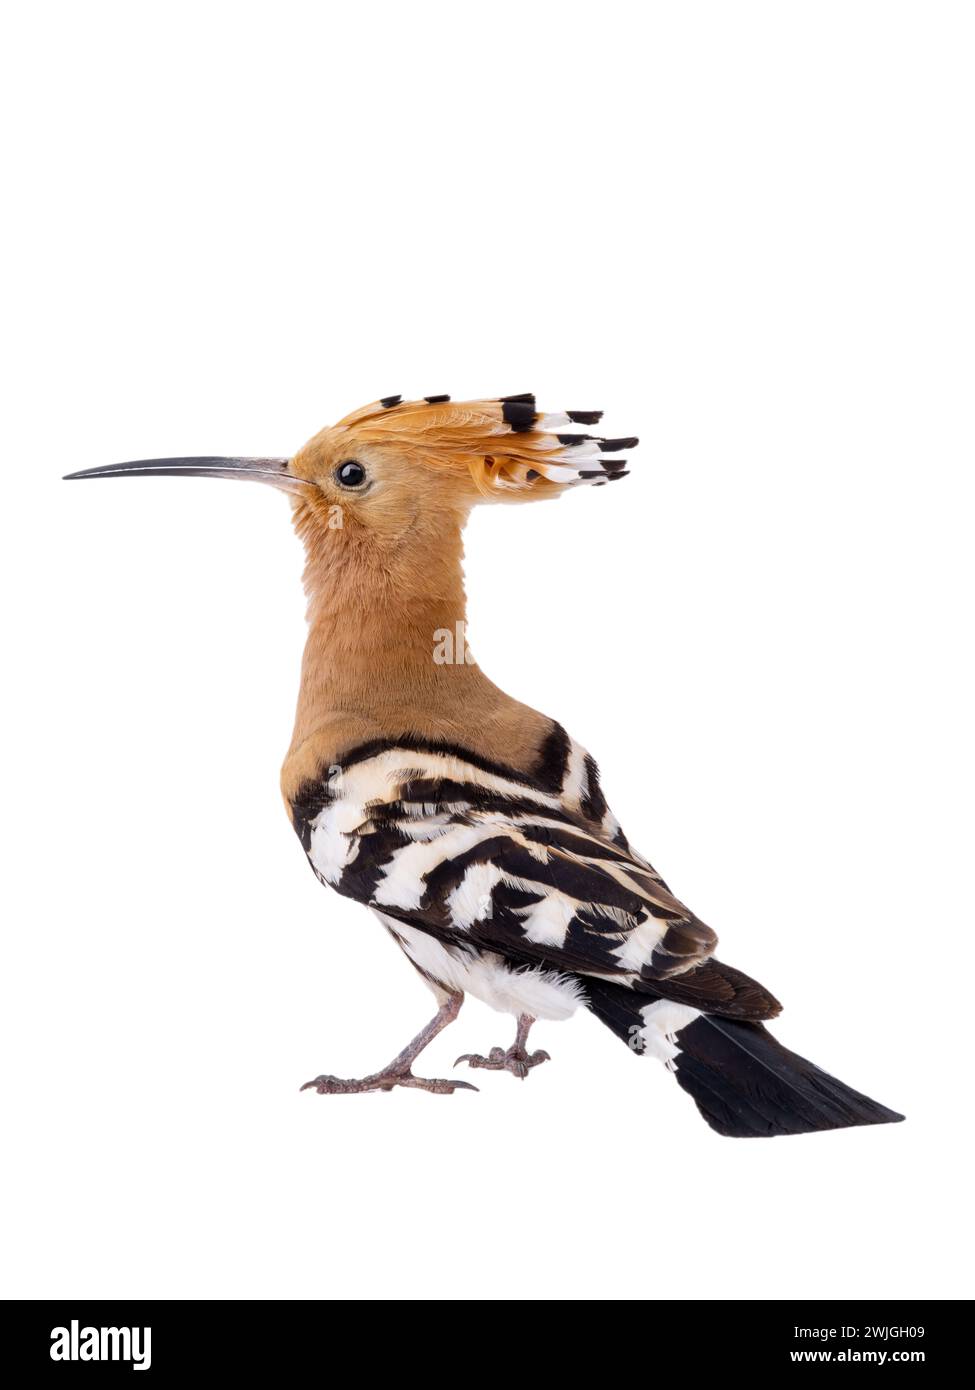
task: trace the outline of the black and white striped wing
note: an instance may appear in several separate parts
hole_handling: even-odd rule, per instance
[[[595,765],[581,753],[574,760],[591,776],[585,794],[602,819],[598,825],[578,808],[579,797],[563,784],[549,789],[510,770],[481,762],[465,750],[446,753],[438,747],[372,746],[349,754],[322,782],[306,789],[294,807],[295,823],[316,874],[340,892],[441,939],[497,951],[517,964],[543,963],[550,968],[637,983],[681,975],[708,958],[716,936],[670,893],[650,865],[631,852],[616,826],[616,843],[605,834],[611,817],[596,793]],[[573,757],[569,757],[564,776],[571,779]]]

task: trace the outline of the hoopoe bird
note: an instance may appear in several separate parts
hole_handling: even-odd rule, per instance
[[[591,434],[601,412],[542,413],[528,394],[489,400],[387,397],[324,429],[291,458],[199,457],[128,462],[71,474],[71,478],[165,475],[235,478],[265,482],[289,494],[295,528],[305,547],[309,623],[292,742],[281,774],[285,803],[309,863],[320,882],[370,908],[435,995],[437,1014],[387,1066],[358,1080],[322,1074],[302,1088],[330,1095],[410,1087],[441,1094],[476,1088],[465,1080],[418,1077],[412,1068],[423,1049],[457,1017],[466,992],[516,1021],[513,1043],[456,1059],[475,1069],[504,1070],[522,1079],[549,1056],[528,1046],[536,1019],[559,1021],[586,1007],[633,1050],[662,1060],[714,1130],[729,1136],[785,1135],[903,1119],[785,1048],[764,1028],[781,1007],[765,987],[715,958],[716,934],[677,898],[647,859],[633,848],[606,802],[595,760],[553,719],[510,697],[493,684],[461,646],[466,629],[461,536],[473,505],[548,500],[578,487],[619,481],[628,474],[620,454],[638,441]]]

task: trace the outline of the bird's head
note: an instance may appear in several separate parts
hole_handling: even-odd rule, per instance
[[[71,473],[70,478],[163,475],[229,477],[267,482],[292,494],[299,530],[308,538],[336,530],[366,538],[395,541],[420,521],[461,520],[476,502],[520,502],[553,498],[574,487],[590,484],[597,486],[627,476],[619,451],[637,445],[636,438],[607,439],[587,431],[602,418],[597,411],[539,412],[532,394],[491,400],[455,401],[441,395],[410,402],[390,396],[360,409],[321,431],[290,458],[243,458],[203,457],[141,460]]]
[[[609,440],[580,431],[578,426],[597,424],[601,412],[540,413],[531,394],[503,399],[455,402],[444,396],[406,402],[391,396],[354,412],[310,440],[290,462],[289,473],[315,486],[326,505],[348,507],[363,525],[383,525],[384,516],[399,516],[418,507],[464,512],[478,502],[522,502],[554,497],[579,484],[600,484],[625,476],[625,462],[613,455],[637,444],[636,438]]]

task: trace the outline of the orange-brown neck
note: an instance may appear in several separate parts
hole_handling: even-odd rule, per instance
[[[469,726],[469,712],[499,693],[469,659],[464,629],[466,610],[462,570],[462,514],[417,515],[398,537],[379,537],[354,523],[332,530],[298,513],[297,524],[307,549],[306,587],[309,595],[309,633],[305,649],[291,755],[304,745],[340,728],[361,726],[365,737],[392,735],[410,728],[420,732]]]

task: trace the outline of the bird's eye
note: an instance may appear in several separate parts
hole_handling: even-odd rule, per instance
[[[365,481],[366,477],[366,469],[357,461],[352,460],[342,463],[336,470],[336,478],[343,487],[350,488],[360,488]]]

